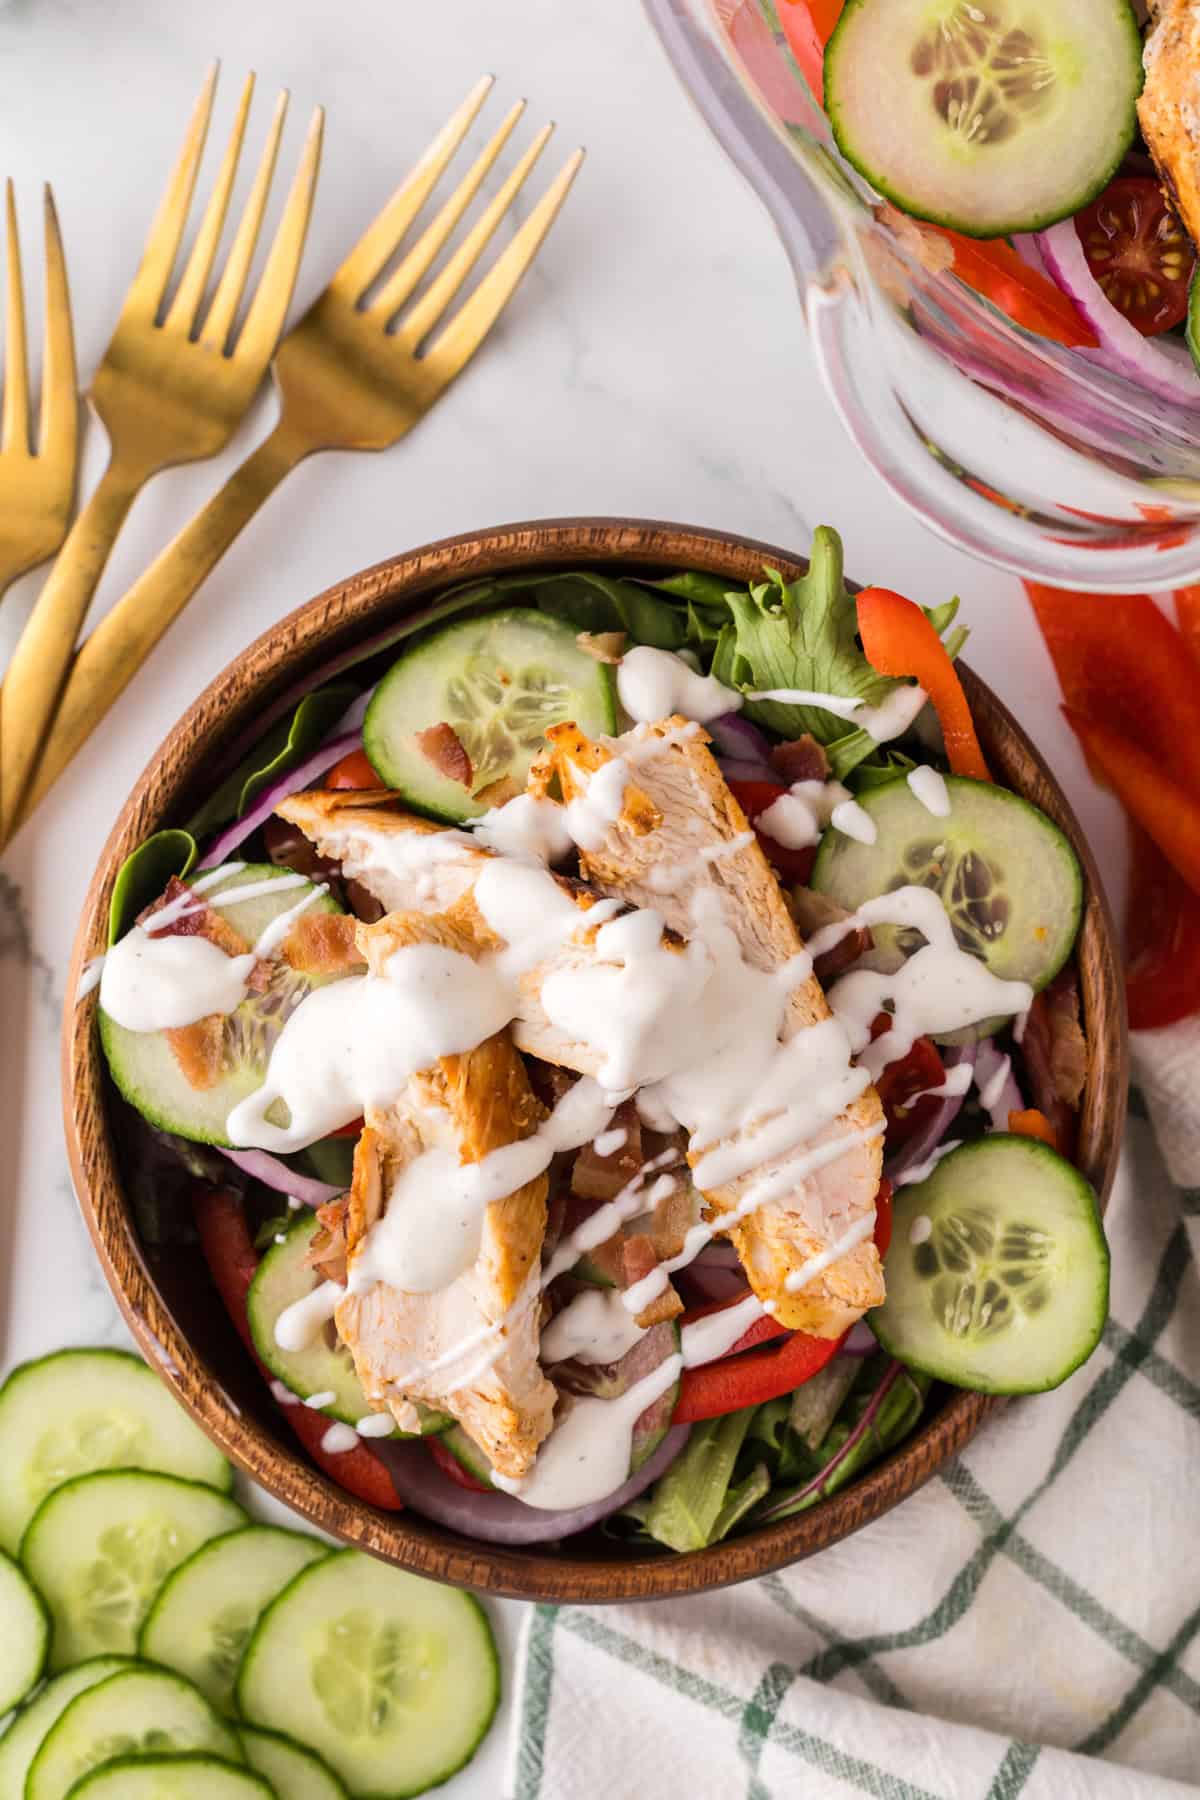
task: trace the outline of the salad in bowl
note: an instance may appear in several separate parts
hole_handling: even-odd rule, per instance
[[[111,1114],[143,1243],[198,1241],[220,1297],[285,1419],[319,1467],[358,1501],[412,1512],[484,1546],[562,1544],[601,1531],[622,1554],[699,1550],[814,1508],[903,1441],[949,1388],[1017,1395],[1056,1386],[1094,1350],[1107,1313],[1108,1259],[1095,1191],[1076,1159],[1077,1111],[1091,1062],[1074,959],[1085,886],[1073,842],[1045,812],[992,776],[955,662],[965,636],[954,601],[928,609],[884,588],[848,589],[836,532],[819,529],[804,575],[541,567],[472,578],[344,654],[239,742],[186,826],[160,829],[132,850],[111,884],[108,948],[82,980],[112,1084]]]

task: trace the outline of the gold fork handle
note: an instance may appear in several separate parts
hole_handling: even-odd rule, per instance
[[[0,722],[0,817],[11,827],[50,729],[53,713],[87,609],[108,560],[114,542],[145,477],[145,470],[114,457],[66,538],[17,645],[3,683],[4,702]]]
[[[76,655],[63,691],[62,700],[23,811],[26,817],[80,749],[172,623],[252,517],[310,448],[287,431],[282,420],[92,631]],[[10,703],[7,680],[3,690],[5,714]]]

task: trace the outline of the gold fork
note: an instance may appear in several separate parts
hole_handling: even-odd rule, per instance
[[[77,462],[78,404],[75,353],[65,261],[52,191],[48,185],[44,188],[45,288],[45,348],[37,448],[31,448],[28,363],[22,276],[13,183],[9,180],[6,191],[7,255],[6,360],[2,424],[0,428],[0,596],[15,579],[54,554],[66,535],[74,494]]]
[[[457,312],[419,354],[483,252],[529,175],[554,127],[547,126],[539,133],[455,252],[393,332],[388,328],[443,248],[519,119],[525,103],[515,104],[462,180],[368,305],[366,295],[396,251],[483,104],[492,83],[485,77],[439,132],[402,186],[364,234],[310,309],[280,344],[273,368],[282,410],[273,431],[92,632],[77,655],[28,802],[29,811],[63,770],[230,544],[286,474],[305,457],[320,449],[379,450],[398,442],[429,409],[475,353],[536,256],[581,164],[583,151],[573,152],[515,235]]]
[[[243,417],[269,363],[288,309],[307,231],[320,156],[323,114],[316,110],[275,237],[243,325],[234,337],[234,325],[260,232],[287,108],[287,93],[280,94],[261,159],[216,291],[205,315],[204,300],[234,185],[254,84],[253,75],[245,83],[231,135],[190,256],[166,315],[158,322],[185,227],[212,110],[218,69],[210,70],[110,345],[92,383],[90,399],[110,438],[110,464],[72,529],[19,642],[4,681],[0,726],[0,816],[11,829],[43,745],[86,611],[121,525],[142,485],[164,467],[212,456],[224,447]]]

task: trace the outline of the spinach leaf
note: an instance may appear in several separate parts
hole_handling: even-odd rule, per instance
[[[197,843],[189,831],[173,828],[160,831],[143,842],[126,860],[117,874],[110,903],[108,943],[113,944],[127,931],[141,911],[162,893],[172,875],[185,876],[196,861]]]
[[[686,610],[653,592],[646,584],[586,570],[531,575],[523,574],[499,578],[493,587],[509,601],[525,601],[573,626],[577,631],[602,632],[624,630],[635,643],[671,650],[681,649],[687,640]]]
[[[242,817],[265,787],[309,755],[353,702],[360,690],[352,683],[336,683],[314,691],[299,702],[289,720],[280,720],[216,789],[188,823],[188,829],[198,839],[232,819]]]

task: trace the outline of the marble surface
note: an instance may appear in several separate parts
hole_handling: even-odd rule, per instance
[[[25,225],[30,287],[36,291],[38,183],[53,180],[63,224],[85,376],[103,350],[205,65],[216,54],[225,62],[215,137],[221,142],[245,68],[261,78],[251,141],[260,143],[272,91],[286,84],[294,96],[284,155],[294,157],[311,106],[329,110],[323,171],[297,305],[311,297],[444,117],[482,69],[499,77],[485,120],[527,94],[530,122],[560,121],[549,169],[578,141],[589,149],[583,173],[534,273],[474,367],[407,442],[380,457],[318,457],[299,469],[226,559],[0,865],[0,1144],[0,1315],[5,1365],[68,1343],[121,1343],[126,1336],[77,1217],[59,1126],[58,1041],[65,969],[85,887],[116,810],[167,728],[200,689],[267,624],[339,576],[440,535],[522,518],[580,513],[648,515],[737,530],[803,550],[811,525],[829,521],[845,535],[849,569],[933,602],[960,591],[973,633],[970,656],[1053,758],[1113,879],[1119,879],[1124,840],[1112,805],[1092,787],[1057,709],[1054,678],[1018,583],[939,544],[865,471],[837,423],[812,370],[790,273],[763,211],[719,152],[668,68],[635,0],[491,1],[358,0],[351,8],[319,0],[103,0],[15,0],[0,11],[0,63],[5,73],[0,166],[14,177]],[[265,395],[225,458],[159,477],[138,502],[99,593],[98,608],[108,606],[269,426],[273,405]],[[499,1792],[503,1734],[498,1729],[475,1764],[444,1791],[455,1800]],[[9,593],[0,612],[1,658],[39,587],[35,574]],[[103,433],[89,430],[83,482],[93,482],[104,460]],[[520,1608],[494,1607],[510,1659]]]

